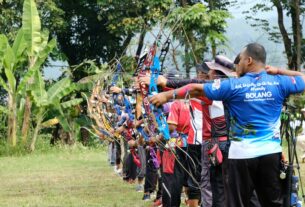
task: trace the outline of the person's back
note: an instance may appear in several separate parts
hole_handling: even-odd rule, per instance
[[[257,193],[262,206],[282,206],[283,202],[281,182],[279,176],[280,171],[281,151],[282,153],[280,134],[280,115],[283,103],[290,94],[296,93],[304,91],[305,86],[303,76],[299,76],[271,75],[267,74],[265,67],[266,56],[265,49],[260,45],[255,43],[247,45],[240,55],[240,60],[237,73],[243,77],[222,81],[216,81],[212,84],[204,84],[204,92],[207,97],[213,100],[222,100],[228,107],[231,119],[230,128],[230,135],[231,143],[229,151],[229,182],[230,186],[229,195],[229,206],[247,206],[254,188]]]
[[[280,117],[282,105],[288,95],[293,92],[298,91],[298,86],[294,77],[278,75],[269,75],[264,71],[260,73],[247,73],[241,78],[228,80],[227,83],[220,83],[223,84],[229,84],[230,86],[228,91],[223,91],[224,94],[222,98],[229,108],[231,120],[230,136],[235,140],[232,143],[229,157],[236,158],[250,158],[273,153],[281,152],[280,139]],[[217,86],[218,82],[214,82],[216,88]]]

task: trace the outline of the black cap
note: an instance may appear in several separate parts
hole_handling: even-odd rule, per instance
[[[169,79],[177,79],[181,78],[179,72],[175,69],[170,69],[165,75],[166,78]]]

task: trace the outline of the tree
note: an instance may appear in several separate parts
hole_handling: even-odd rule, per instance
[[[107,28],[113,35],[118,36],[126,36],[125,40],[130,40],[137,34],[139,34],[138,44],[136,52],[136,57],[140,56],[144,44],[144,40],[146,33],[150,30],[152,30],[155,25],[165,18],[169,11],[172,4],[172,0],[157,0],[153,1],[149,0],[141,0],[131,1],[119,0],[115,1],[107,0],[98,0],[101,7],[100,16],[107,19]],[[124,50],[127,45],[127,41],[126,41],[123,45]]]
[[[22,25],[23,4],[24,0],[7,0],[3,1],[0,1],[0,33],[6,35],[10,42],[15,38],[19,29]],[[36,0],[38,11],[41,18],[41,23],[43,28],[48,28],[51,33],[50,35],[54,35],[58,30],[64,29],[65,23],[64,18],[63,20],[64,15],[64,11],[57,7],[57,0]]]
[[[250,25],[261,28],[268,33],[270,40],[275,42],[279,42],[279,38],[283,40],[285,51],[287,57],[288,63],[288,68],[295,70],[299,70],[302,63],[302,46],[304,41],[302,37],[302,28],[300,22],[300,18],[301,12],[300,8],[305,2],[298,0],[285,1],[287,0],[274,0],[270,1],[266,1],[262,3],[255,4],[250,11],[243,12],[248,15],[247,18],[250,22],[255,21]],[[278,17],[278,26],[272,28],[269,21],[265,19],[257,17],[257,12],[267,12],[273,10],[275,7]],[[291,19],[292,25],[291,30],[286,27],[284,23],[285,15]]]
[[[186,71],[188,78],[191,66],[191,61],[193,65],[202,61],[204,57],[204,53],[208,50],[208,44],[211,43],[215,46],[224,43],[226,39],[223,33],[226,26],[226,19],[230,17],[230,15],[227,11],[218,9],[210,10],[205,5],[201,3],[193,4],[192,6],[188,5],[186,1],[182,1],[183,6],[175,9],[171,14],[169,19],[169,23],[171,26],[176,25],[173,34],[174,38],[178,40],[183,44],[185,49],[184,60]]]
[[[25,0],[23,7],[23,16],[22,27],[19,31],[11,48],[9,41],[5,35],[0,35],[0,57],[0,65],[1,73],[3,70],[5,79],[0,78],[0,84],[6,91],[8,95],[8,132],[7,134],[9,143],[13,146],[15,146],[17,142],[17,130],[19,129],[18,124],[22,121],[20,116],[18,120],[18,115],[22,114],[23,106],[19,104],[24,104],[24,98],[28,92],[31,84],[29,81],[34,75],[35,71],[39,70],[42,65],[56,44],[54,40],[48,43],[48,33],[41,31],[40,21],[37,9],[33,0]],[[28,62],[29,68],[20,82],[17,81],[16,77],[17,71],[23,70],[24,62]],[[29,116],[24,115],[23,117],[26,121]]]
[[[80,103],[83,99],[72,99],[61,103],[61,99],[65,96],[76,90],[76,86],[72,84],[69,78],[63,79],[54,84],[46,91],[44,81],[40,71],[41,67],[46,60],[50,53],[56,45],[56,41],[53,39],[49,42],[49,32],[41,30],[40,18],[34,0],[25,0],[23,7],[22,29],[20,28],[14,41],[11,47],[8,38],[4,35],[0,35],[0,69],[4,74],[4,78],[0,77],[0,85],[6,90],[8,97],[8,111],[0,110],[8,114],[8,141],[12,146],[16,146],[17,142],[17,136],[22,134],[24,145],[26,142],[27,132],[32,121],[36,124],[30,147],[31,150],[34,150],[37,137],[46,113],[49,109],[53,108],[57,110],[58,119],[64,128],[69,128],[62,110],[66,108],[72,107]],[[24,70],[24,63],[28,63],[28,69],[22,72],[25,74],[20,81],[17,81],[16,75],[19,70]],[[2,109],[5,107],[0,107]]]
[[[17,33],[22,25],[23,5],[24,0],[6,0],[4,1],[0,1],[0,33],[5,34],[9,42],[11,44],[16,37]],[[64,29],[65,23],[63,16],[64,12],[56,6],[56,0],[36,0],[39,14],[41,17],[41,24],[43,28],[47,28],[52,32],[48,34],[51,36],[53,35],[57,32],[55,31]],[[25,70],[16,70],[14,74],[17,82],[19,82],[21,77],[24,76]],[[0,100],[1,104],[4,104],[6,100],[6,93],[1,87],[0,92]],[[59,52],[53,53],[53,57],[59,57]],[[27,68],[27,63],[25,60],[22,68]],[[2,72],[1,76],[4,78],[5,75]],[[48,61],[44,61],[44,65],[47,64]]]
[[[57,113],[56,113],[60,123],[66,131],[71,131],[70,126],[63,112],[63,109],[72,107],[81,103],[83,100],[82,98],[76,99],[71,99],[67,101],[61,102],[64,97],[68,95],[76,89],[76,85],[72,83],[70,79],[66,78],[62,79],[54,84],[46,91],[44,81],[42,76],[39,70],[36,70],[34,78],[35,78],[35,83],[32,88],[31,93],[35,103],[36,107],[36,114],[35,119],[36,124],[30,146],[30,150],[32,151],[35,149],[35,145],[37,138],[39,132],[42,126],[42,121],[43,123],[46,113],[47,115],[48,110],[55,109]]]
[[[228,11],[228,7],[233,5],[237,2],[236,1],[226,0],[206,0],[206,3],[207,1],[209,11],[219,10]],[[223,21],[225,21],[225,19],[219,21],[222,21],[220,22],[211,22],[211,28],[212,28],[220,34],[226,33],[225,32],[225,25]],[[217,53],[217,47],[219,44],[218,42],[217,44],[217,39],[214,39],[213,36],[210,36],[210,40],[212,56],[215,57]],[[223,43],[222,41],[221,43]]]
[[[65,55],[69,65],[78,65],[86,59],[95,60],[99,63],[106,62],[113,58],[117,52],[118,53],[123,50],[121,43],[124,39],[120,36],[115,36],[108,31],[105,25],[107,24],[107,19],[103,18],[99,18],[99,14],[100,8],[96,1],[97,0],[81,0],[77,1],[69,0],[64,1],[59,1],[58,5],[65,13],[65,19],[67,26],[64,30],[57,32],[57,36],[61,50]],[[80,74],[75,74],[74,78],[77,80],[81,79],[84,75],[79,71]]]

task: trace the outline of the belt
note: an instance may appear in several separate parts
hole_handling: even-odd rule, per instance
[[[228,137],[226,136],[221,136],[223,137],[218,137],[205,139],[203,140],[210,141],[213,139],[217,139],[219,141],[227,141],[228,139]]]

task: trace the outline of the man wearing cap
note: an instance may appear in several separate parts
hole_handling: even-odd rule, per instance
[[[197,158],[193,155],[197,150],[202,153],[196,153],[200,156],[196,159],[201,160],[201,166],[195,168],[191,166],[190,170],[192,170],[195,176],[198,170],[198,174],[201,178],[197,180],[200,186],[202,206],[208,207],[211,206],[217,207],[218,206],[223,206],[225,202],[225,197],[223,177],[223,165],[219,163],[215,166],[211,166],[208,156],[208,147],[217,144],[224,155],[226,159],[229,143],[227,139],[227,127],[225,118],[223,105],[221,101],[211,101],[207,99],[202,100],[198,99],[190,99],[191,126],[188,142],[190,145],[189,151],[192,157]],[[235,75],[232,69],[234,66],[233,62],[224,56],[218,55],[213,62],[205,62],[200,65],[196,65],[197,77],[199,77],[198,71],[203,72],[212,79],[229,77]],[[209,80],[196,79],[198,80],[186,80],[180,81],[170,80],[166,80],[166,83],[161,85],[174,88],[180,87],[189,83],[198,82],[204,83]],[[194,151],[194,146],[198,141],[202,146],[198,145],[198,149]],[[199,137],[195,139],[194,137]]]
[[[230,133],[231,145],[229,151],[229,207],[239,207],[248,206],[254,188],[256,191],[259,199],[263,207],[275,207],[283,205],[282,187],[280,177],[279,179],[281,155],[282,152],[280,134],[280,117],[283,101],[291,94],[303,92],[305,89],[305,75],[299,72],[269,68],[265,69],[266,56],[266,52],[263,46],[257,43],[250,43],[241,51],[238,70],[236,71],[240,78],[232,79],[221,81],[218,80],[213,83],[199,84],[190,84],[177,90],[161,93],[151,97],[150,101],[155,105],[159,105],[166,102],[173,97],[184,98],[185,94],[189,94],[194,97],[205,96],[213,100],[221,100],[228,106],[231,118]]]

